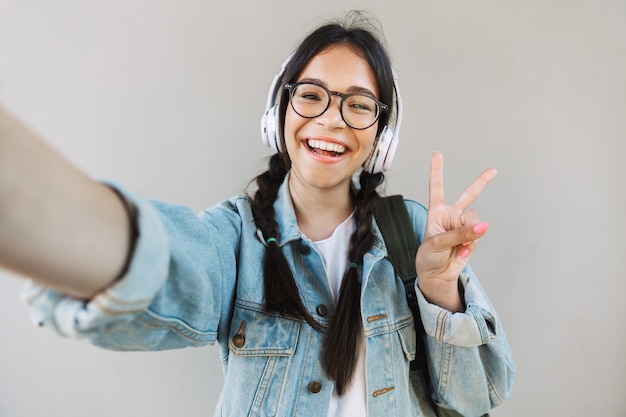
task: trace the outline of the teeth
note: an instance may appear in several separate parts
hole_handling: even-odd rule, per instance
[[[313,148],[316,148],[321,150],[334,152],[342,154],[341,153],[345,152],[345,147],[339,144],[326,142],[319,140],[309,140],[308,145]]]

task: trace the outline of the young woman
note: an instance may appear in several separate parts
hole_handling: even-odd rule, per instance
[[[241,416],[414,416],[421,415],[431,406],[417,396],[408,367],[415,354],[415,331],[403,284],[386,257],[386,246],[372,214],[385,169],[392,158],[400,120],[398,108],[400,100],[389,57],[371,28],[356,23],[324,25],[305,38],[285,65],[272,88],[268,110],[263,119],[264,141],[279,151],[270,158],[269,169],[257,177],[252,195],[234,197],[195,216],[188,208],[145,200],[117,186],[96,183],[55,155],[3,111],[0,118],[0,210],[0,257],[2,264],[37,280],[24,292],[34,321],[63,335],[85,337],[98,346],[121,350],[159,350],[219,343],[226,378],[216,415]],[[433,402],[466,415],[483,415],[510,395],[514,369],[501,323],[467,262],[488,227],[469,206],[496,173],[491,168],[479,175],[452,206],[443,202],[442,155],[434,153],[431,166],[429,210],[412,201],[405,201],[420,245],[416,260],[418,278],[416,289],[426,338]],[[38,174],[43,168],[52,175]]]

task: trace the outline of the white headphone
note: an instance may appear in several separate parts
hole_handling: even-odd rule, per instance
[[[397,81],[397,74],[393,70],[395,106],[391,106],[394,110],[389,120],[394,122],[386,125],[376,139],[372,151],[363,165],[363,169],[367,172],[372,173],[377,173],[385,171],[389,168],[394,157],[398,143],[398,134],[402,118],[402,102]],[[274,77],[268,95],[266,109],[261,121],[261,132],[263,143],[267,146],[279,152],[284,152],[282,142],[279,136],[279,119],[278,115],[279,107],[279,103],[276,103],[276,98],[282,97],[282,85],[279,84],[280,79],[286,67],[292,58],[293,54],[284,61],[279,72]]]

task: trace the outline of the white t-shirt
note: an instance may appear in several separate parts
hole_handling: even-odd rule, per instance
[[[325,268],[336,304],[339,296],[342,280],[348,264],[349,241],[355,227],[353,215],[351,215],[338,226],[329,238],[319,241],[313,242],[316,248],[322,256]],[[351,385],[343,396],[339,397],[334,390],[330,404],[328,417],[366,417],[365,370],[365,341],[363,340],[358,354],[357,363]]]

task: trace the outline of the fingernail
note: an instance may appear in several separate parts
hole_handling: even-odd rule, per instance
[[[486,232],[489,227],[489,224],[484,222],[481,222],[474,225],[473,229],[475,233],[480,234]]]
[[[460,255],[461,258],[464,259],[468,257],[470,252],[468,248],[467,248],[463,249],[463,250]]]

